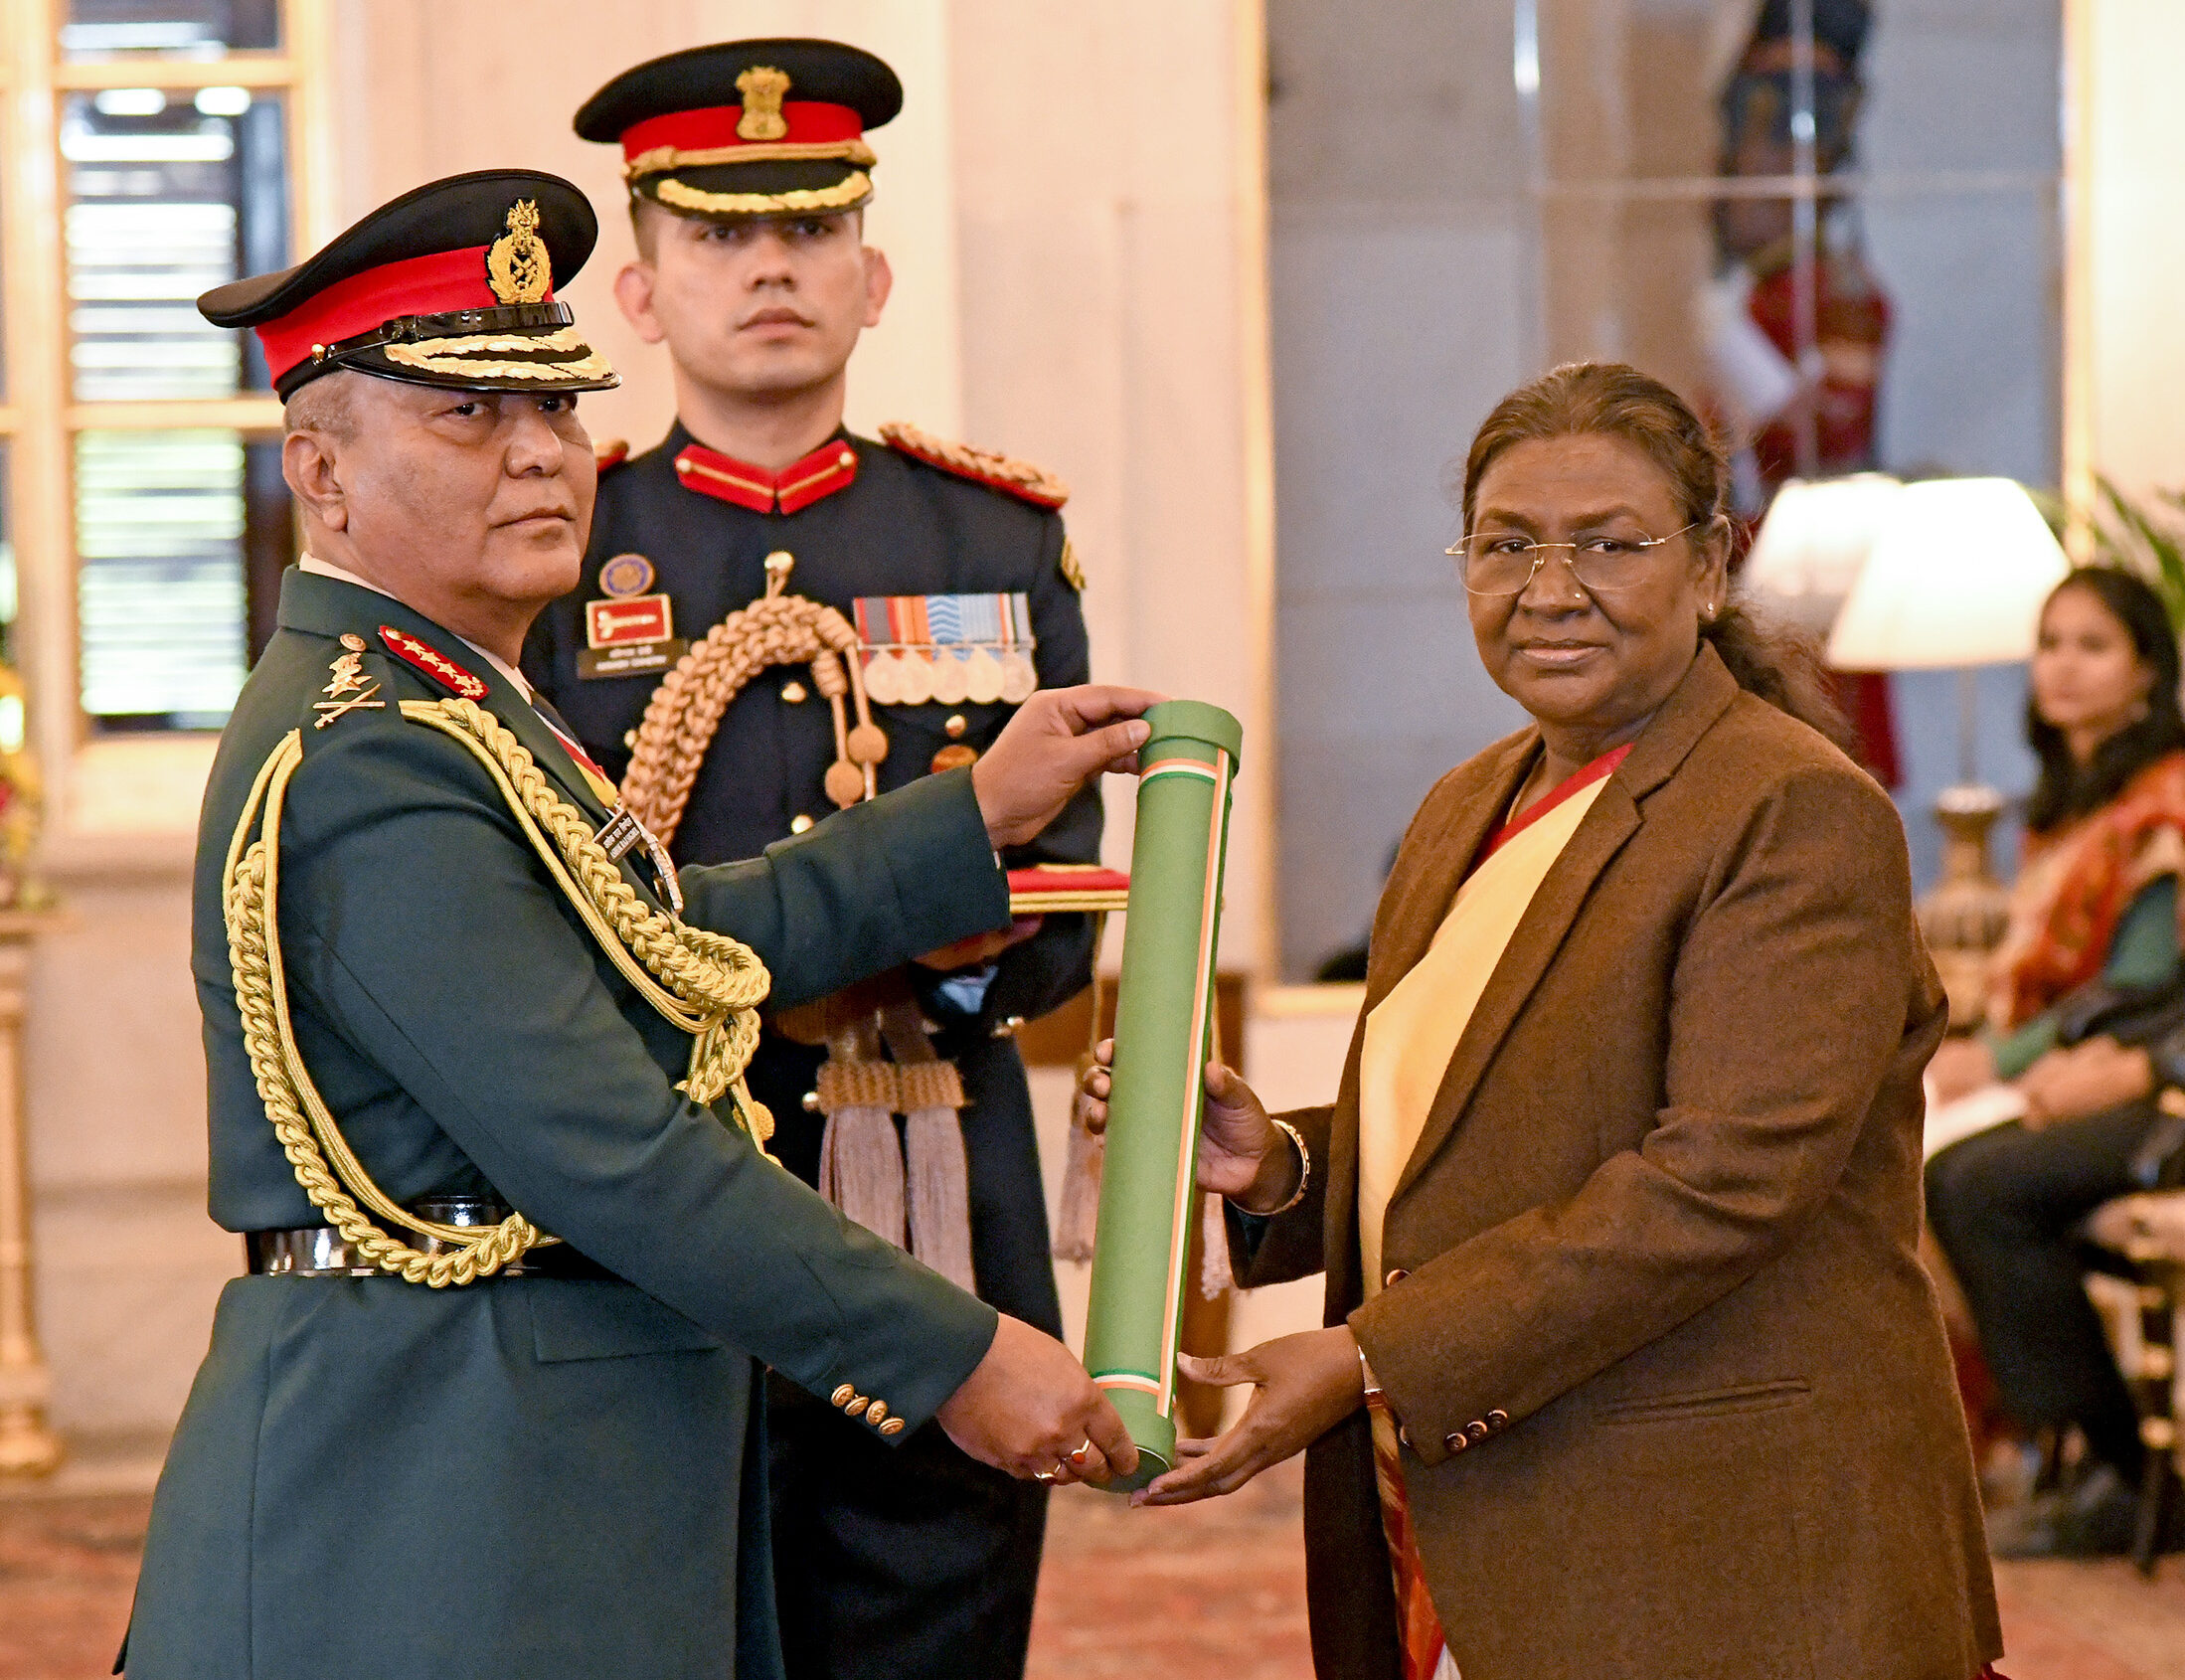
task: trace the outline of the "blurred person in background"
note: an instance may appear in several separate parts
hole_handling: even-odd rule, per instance
[[[1711,400],[1740,443],[1731,453],[1733,511],[1758,525],[1776,491],[1791,477],[1835,476],[1876,467],[1880,389],[1892,329],[1892,305],[1865,256],[1856,204],[1825,179],[1854,165],[1865,92],[1862,62],[1874,18],[1867,0],[1815,0],[1811,8],[1811,167],[1822,180],[1811,249],[1809,317],[1804,312],[1792,196],[1722,196],[1714,206],[1715,269],[1697,301]],[[1732,182],[1779,181],[1798,172],[1800,107],[1795,21],[1789,0],[1745,5],[1751,30],[1718,95],[1718,174]],[[1834,694],[1855,725],[1858,759],[1890,787],[1902,778],[1887,676],[1877,672],[1831,672]]]
[[[2105,1555],[2129,1549],[2144,1458],[2137,1413],[2082,1283],[2089,1261],[2078,1228],[2101,1203],[2155,1184],[2185,1129],[2155,1104],[2158,1087],[2185,1082],[2185,1005],[2180,1004],[2179,871],[2185,868],[2185,718],[2179,714],[2179,647],[2159,594],[2140,579],[2114,568],[2081,568],[2065,578],[2043,607],[2026,727],[2042,768],[2027,809],[2025,847],[2004,941],[1995,954],[1988,1031],[1942,1045],[1929,1071],[1936,1097],[1947,1102],[2000,1080],[2017,1088],[2025,1113],[1939,1150],[1927,1168],[1929,1220],[1961,1285],[2005,1413],[2043,1444],[2037,1497],[1996,1513],[1989,1534],[1998,1556]],[[2059,1460],[2075,1427],[2086,1448],[2069,1475]]]

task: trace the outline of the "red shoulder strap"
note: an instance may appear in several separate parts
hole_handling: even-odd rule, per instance
[[[488,693],[487,682],[426,643],[393,626],[381,625],[378,633],[391,652],[418,671],[434,685],[460,698],[477,701]]]

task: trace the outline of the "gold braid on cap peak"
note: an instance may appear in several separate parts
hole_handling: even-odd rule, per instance
[[[397,343],[382,347],[392,355],[397,349],[408,349],[423,355],[475,354],[482,352],[515,352],[535,351],[545,353],[579,351],[590,354],[590,348],[573,324],[545,335],[480,334],[417,340],[413,343]]]
[[[661,203],[676,208],[720,215],[774,215],[804,212],[831,213],[853,208],[871,196],[872,186],[869,176],[859,169],[834,186],[822,189],[794,190],[777,194],[748,193],[714,193],[695,188],[673,178],[659,180],[649,189]],[[748,155],[749,147],[739,154]]]
[[[877,161],[876,155],[864,141],[855,139],[847,141],[767,142],[683,150],[669,145],[653,147],[628,159],[624,166],[625,179],[632,180],[677,169],[736,163],[841,160],[861,168],[872,167]]]
[[[606,378],[614,372],[602,354],[588,350],[583,357],[562,361],[517,361],[481,358],[468,354],[433,354],[438,347],[465,341],[427,341],[417,345],[391,344],[381,348],[390,361],[427,372],[450,375],[538,380]],[[501,346],[508,349],[530,348],[529,341],[516,340]]]

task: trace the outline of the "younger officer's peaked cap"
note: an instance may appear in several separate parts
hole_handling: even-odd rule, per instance
[[[200,312],[217,326],[255,328],[281,398],[322,374],[348,369],[392,380],[447,388],[548,393],[604,389],[619,383],[609,365],[581,338],[569,305],[554,301],[554,286],[576,275],[595,246],[597,221],[582,191],[559,176],[504,169],[455,176],[422,186],[377,209],[296,267],[220,286],[198,299]]]
[[[863,135],[899,114],[904,94],[896,74],[878,57],[842,43],[810,39],[768,39],[717,44],[662,57],[622,73],[593,94],[576,115],[575,128],[584,140],[621,144],[629,190],[680,214],[711,218],[831,214],[862,206],[873,195],[869,170],[876,160]]]

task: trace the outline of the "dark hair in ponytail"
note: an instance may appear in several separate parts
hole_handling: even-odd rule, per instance
[[[1566,364],[1505,396],[1481,425],[1467,454],[1462,491],[1463,528],[1470,529],[1479,481],[1496,456],[1516,443],[1571,435],[1603,434],[1621,437],[1641,449],[1670,479],[1688,524],[1711,527],[1727,518],[1729,471],[1721,445],[1693,409],[1669,387],[1625,364],[1586,362]],[[1799,628],[1760,619],[1734,599],[1700,629],[1741,687],[1814,729],[1847,752],[1853,749],[1853,734],[1830,689],[1818,641]]]

